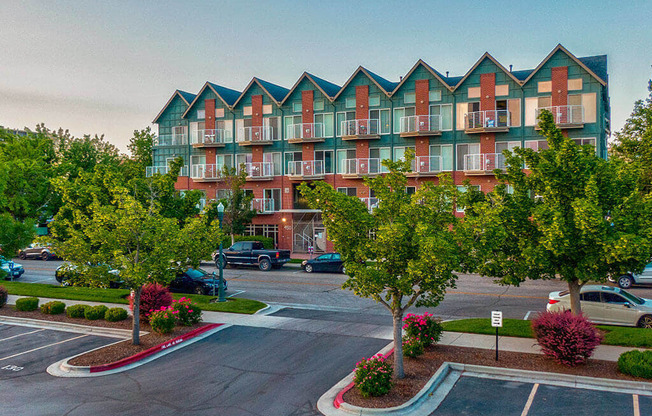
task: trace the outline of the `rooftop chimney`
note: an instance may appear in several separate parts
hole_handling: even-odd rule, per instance
[[[450,76],[449,75],[449,71],[446,71],[446,77]]]
[[[509,71],[511,74],[513,66],[511,63],[509,66]]]

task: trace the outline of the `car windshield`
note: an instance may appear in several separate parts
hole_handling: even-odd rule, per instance
[[[208,273],[201,269],[195,269],[191,268],[186,271],[186,275],[194,279],[201,278],[208,274]]]
[[[631,302],[640,305],[644,303],[645,302],[643,299],[636,296],[626,291],[621,289],[619,293],[624,297],[628,299]]]

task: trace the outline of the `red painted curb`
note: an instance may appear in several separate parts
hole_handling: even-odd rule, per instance
[[[343,395],[347,392],[354,387],[354,382],[351,382],[351,383],[342,389],[335,398],[333,403],[335,408],[339,409],[342,403],[344,403]],[[394,351],[393,347],[392,349],[385,354],[384,357],[385,358],[389,357]]]
[[[94,373],[116,369],[141,360],[159,352],[193,338],[219,326],[224,324],[208,324],[161,344],[153,347],[134,355],[115,362],[103,365],[93,366],[90,367],[90,373]]]

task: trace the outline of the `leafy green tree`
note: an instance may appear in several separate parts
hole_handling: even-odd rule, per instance
[[[152,165],[152,151],[154,143],[155,135],[149,126],[141,130],[134,130],[133,136],[128,147],[131,154],[131,159],[144,168]]]
[[[471,255],[464,265],[465,269],[496,278],[499,283],[517,285],[527,279],[551,279],[558,278],[567,283],[571,298],[571,311],[576,314],[581,313],[579,293],[582,286],[590,281],[604,281],[610,276],[629,271],[640,272],[652,255],[652,198],[641,194],[638,184],[636,172],[620,161],[599,159],[592,145],[578,146],[557,128],[550,112],[544,111],[540,116],[541,133],[547,141],[550,148],[536,152],[531,149],[515,149],[515,154],[507,153],[507,173],[496,173],[503,183],[467,211],[463,222],[462,245]],[[513,194],[506,191],[506,184],[513,186]]]
[[[31,243],[34,237],[34,225],[33,221],[17,221],[9,213],[2,213],[0,216],[0,256],[8,258],[14,257],[18,251]]]
[[[357,296],[371,298],[384,306],[391,312],[393,319],[393,335],[395,351],[394,373],[397,378],[404,378],[402,344],[402,321],[405,311],[414,305],[432,307],[437,306],[443,299],[447,288],[455,285],[456,276],[453,271],[458,269],[463,256],[455,237],[458,221],[454,214],[454,202],[457,197],[457,190],[448,176],[442,174],[438,185],[430,182],[422,184],[413,196],[406,192],[407,181],[406,174],[410,169],[413,153],[407,152],[405,162],[382,161],[389,171],[386,175],[365,179],[365,184],[374,191],[379,201],[378,207],[370,213],[366,205],[360,199],[340,193],[324,182],[317,182],[313,188],[304,183],[299,188],[312,209],[322,209],[322,217],[330,239],[342,257],[349,277],[342,287],[352,289]]]

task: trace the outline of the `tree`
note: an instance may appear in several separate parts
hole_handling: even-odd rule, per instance
[[[152,165],[152,152],[155,136],[150,127],[149,126],[141,130],[134,130],[132,139],[130,141],[128,148],[131,153],[131,159],[144,168]]]
[[[546,138],[549,148],[536,152],[531,149],[515,149],[515,156],[506,151],[507,173],[496,173],[503,183],[467,211],[462,227],[465,228],[463,246],[471,255],[465,269],[498,279],[499,283],[517,285],[527,279],[561,279],[567,283],[571,298],[571,309],[574,314],[581,314],[579,293],[582,286],[590,281],[605,281],[609,276],[631,271],[641,271],[652,255],[652,198],[641,194],[636,173],[623,161],[599,159],[592,145],[578,146],[557,128],[549,111],[543,111],[540,117],[541,134]],[[513,187],[513,194],[505,192],[507,183]]]
[[[352,289],[357,296],[371,298],[386,307],[393,316],[394,362],[394,373],[397,378],[403,378],[402,322],[405,311],[414,305],[434,307],[444,298],[446,288],[455,286],[456,275],[452,271],[458,268],[462,258],[460,247],[456,242],[455,233],[458,221],[453,212],[453,204],[457,196],[457,190],[448,176],[441,175],[438,186],[430,182],[422,184],[413,196],[406,192],[407,174],[414,154],[408,150],[405,162],[382,161],[390,173],[374,178],[365,178],[365,184],[374,191],[379,203],[371,214],[360,199],[340,193],[324,182],[317,182],[313,188],[304,183],[299,187],[312,209],[322,209],[322,217],[330,240],[341,254],[349,277],[342,287]]]
[[[2,213],[0,216],[0,256],[10,258],[16,255],[18,251],[31,243],[34,237],[34,225],[33,221],[17,221],[9,213]]]

